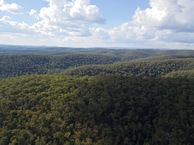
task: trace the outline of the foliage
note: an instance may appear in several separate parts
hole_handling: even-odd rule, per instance
[[[91,48],[85,49],[53,48],[51,47],[43,49],[31,48],[18,50],[17,46],[9,49],[0,49],[0,53],[16,52],[26,54],[0,54],[0,144],[5,145],[68,145],[156,145],[189,145],[194,144],[194,75],[194,52],[191,50],[143,50],[105,49]]]
[[[146,50],[140,49],[133,50],[121,49],[108,49],[90,48],[86,49],[82,48],[78,49],[74,48],[55,48],[49,47],[44,48],[24,47],[20,48],[22,54],[10,54],[7,52],[16,52],[19,50],[18,46],[12,47],[9,49],[6,45],[7,54],[0,54],[0,78],[25,75],[26,74],[38,74],[55,73],[59,73],[69,68],[87,65],[94,65],[93,67],[89,66],[78,68],[85,72],[81,73],[75,69],[69,74],[84,75],[109,74],[131,75],[160,76],[162,75],[178,69],[181,67],[182,70],[186,65],[189,69],[193,68],[193,63],[192,66],[187,66],[194,57],[194,51],[190,50],[154,50],[150,49]],[[0,45],[0,53],[4,50]],[[101,65],[103,66],[95,66],[94,64]],[[112,64],[115,63],[114,65],[104,65],[107,64]],[[97,69],[101,72],[96,72]],[[122,63],[116,63],[118,62],[124,62]]]
[[[68,67],[79,66],[89,64],[105,64],[112,63],[117,61],[119,60],[115,57],[100,55],[94,55],[76,54],[52,55],[39,55],[41,54],[33,55],[27,55],[29,54],[23,55],[19,55],[13,54],[15,55],[1,55],[0,58],[0,77],[5,77],[18,76],[28,74],[43,74],[51,72],[57,72],[60,70],[70,68]]]
[[[62,144],[69,145],[77,144],[86,145],[107,145],[128,144],[135,145],[139,144],[144,145],[167,144],[172,145],[188,145],[194,143],[194,87],[194,79],[179,78],[175,79],[171,78],[148,78],[134,77],[112,76],[77,77],[58,75],[27,75],[20,77],[1,79],[0,84],[0,144],[8,145],[9,144],[32,144],[36,145],[43,144],[58,145]]]
[[[68,69],[63,73],[66,74],[70,75],[89,76],[93,76],[101,74],[112,75],[132,76],[154,77],[160,77],[164,75],[173,71],[182,70],[189,70],[194,69],[194,59],[190,58],[186,58],[182,59],[177,59],[159,60],[147,59],[135,60],[126,62],[122,62],[106,65],[92,65],[82,66]]]
[[[168,77],[173,78],[181,77],[186,78],[194,78],[194,70],[181,70],[177,71],[174,71],[165,75],[164,77],[170,78]]]

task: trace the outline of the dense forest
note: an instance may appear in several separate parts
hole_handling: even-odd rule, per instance
[[[160,77],[169,73],[174,72],[172,71],[190,70],[194,69],[194,59],[188,58],[184,58],[186,59],[179,59],[159,60],[152,60],[154,59],[148,60],[141,60],[143,59],[139,60],[125,62],[121,62],[108,65],[93,65],[81,66],[69,69],[67,69],[64,73],[69,75],[88,76],[92,76],[101,74],[112,75],[133,76],[155,77]]]
[[[57,48],[53,48],[35,49],[30,47],[29,49],[13,47],[9,49],[0,48],[0,145],[106,145],[194,145],[194,51],[190,50],[144,50],[106,49],[90,48],[85,49]]]
[[[58,75],[29,75],[21,77],[11,78],[1,80],[0,91],[0,97],[1,101],[0,108],[1,112],[0,125],[1,125],[0,132],[1,139],[0,144],[48,144],[52,145],[65,144],[102,144],[106,145],[121,144],[137,144],[141,145],[170,144],[190,145],[194,143],[194,88],[194,79],[167,79],[163,78],[157,79],[133,77],[111,76],[81,77],[74,77]]]
[[[0,54],[0,78],[19,76],[27,74],[36,74],[59,73],[64,72],[65,74],[72,75],[82,75],[80,76],[88,75],[109,74],[132,75],[138,76],[142,76],[142,75],[155,77],[164,75],[173,71],[182,70],[190,70],[194,68],[194,51],[190,50],[141,50],[110,49],[86,49],[84,52],[84,49],[68,49],[64,49],[65,52],[45,53],[39,53],[39,51],[32,53],[28,52],[28,54],[16,54],[8,53]]]
[[[46,55],[29,54],[21,55],[23,54],[16,55],[12,55],[8,54],[6,55],[0,55],[0,77],[4,77],[17,76],[27,74],[44,74],[50,72],[58,72],[58,70],[65,69],[70,68],[68,67],[79,66],[89,64],[104,64],[113,63],[119,60],[118,59],[118,58],[110,56],[96,55],[90,54],[92,55],[78,54],[70,54],[58,55],[54,55],[44,54]]]

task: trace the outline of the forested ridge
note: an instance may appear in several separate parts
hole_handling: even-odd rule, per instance
[[[185,78],[194,78],[194,70],[177,70],[179,71],[174,71],[163,76],[165,77],[169,78],[167,77],[174,78],[182,77]]]
[[[88,145],[190,145],[194,145],[194,51],[190,50],[150,50],[100,49],[96,48],[90,49],[51,48],[34,50],[34,48],[18,50],[14,47],[4,51],[0,55],[0,145]]]
[[[96,55],[92,54],[91,55],[79,54],[66,54],[60,55],[38,54],[16,54],[9,54],[5,55],[0,55],[0,77],[5,77],[18,76],[28,74],[44,74],[50,72],[56,72],[57,70],[66,69],[70,67],[77,66],[79,66],[89,64],[104,64],[113,63],[119,60],[117,57],[100,55]]]
[[[176,79],[154,78],[156,79],[136,77],[108,76],[82,77],[75,77],[59,75],[28,75],[20,77],[1,79],[0,88],[0,108],[1,112],[0,123],[0,144],[48,144],[52,145],[67,144],[81,144],[85,145],[102,144],[107,145],[128,144],[153,145],[157,144],[184,145],[190,145],[194,143],[194,83],[194,79],[186,79],[182,78]]]
[[[92,49],[87,51],[83,49],[75,49],[78,51],[67,49],[67,52],[57,53],[41,53],[17,54],[0,54],[0,78],[19,76],[27,74],[37,74],[58,73],[62,72],[70,68],[71,69],[64,73],[75,75],[86,75],[109,74],[134,75],[156,76],[160,76],[173,71],[189,69],[189,70],[193,69],[194,52],[191,50],[181,50],[177,51],[173,50],[129,50],[96,49]],[[73,67],[78,67],[72,70],[71,68]],[[110,63],[112,65],[106,65]]]
[[[144,59],[131,61],[125,62],[121,62],[108,65],[94,65],[80,66],[73,68],[67,69],[64,73],[69,75],[88,76],[93,76],[101,74],[112,75],[134,76],[153,77],[161,77],[165,75],[174,71],[186,70],[190,71],[194,69],[194,59],[192,58],[187,58],[183,59],[174,59],[162,60]]]

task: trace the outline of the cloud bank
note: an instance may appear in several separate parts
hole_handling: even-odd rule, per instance
[[[6,28],[22,35],[34,36],[35,35],[46,38],[62,45],[77,43],[79,46],[84,40],[85,46],[94,46],[97,44],[104,46],[132,46],[159,47],[173,47],[177,48],[186,47],[194,47],[194,19],[192,15],[194,7],[194,0],[149,0],[149,7],[144,9],[137,8],[133,15],[132,20],[111,28],[104,27],[108,18],[103,17],[98,7],[91,4],[90,0],[46,0],[48,6],[43,7],[39,10],[32,9],[27,13],[31,16],[35,16],[37,20],[34,24],[30,25],[25,22],[15,22],[8,16],[4,16],[0,18],[0,32],[3,32],[7,34]],[[1,0],[0,3],[0,10],[9,12],[15,14],[21,14],[22,7],[14,3],[9,4]],[[85,42],[89,40],[91,42]]]
[[[191,14],[193,13],[194,5],[194,0],[150,0],[150,7],[145,9],[137,8],[133,16],[133,20],[122,24],[113,28],[108,30],[102,29],[98,32],[99,28],[93,28],[92,30],[94,35],[98,36],[103,38],[104,36],[114,40],[118,42],[125,43],[130,42],[128,43],[139,42],[144,43],[146,42],[162,44],[173,43],[177,46],[177,43],[183,44],[188,43],[194,44],[194,19]]]

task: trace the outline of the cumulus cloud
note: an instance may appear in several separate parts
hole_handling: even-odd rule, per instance
[[[29,15],[33,16],[37,18],[37,22],[31,25],[26,24],[25,22],[16,22],[7,16],[0,17],[0,31],[6,32],[11,31],[24,34],[44,36],[44,41],[46,44],[46,40],[51,40],[57,44],[71,43],[78,42],[75,44],[83,45],[83,40],[85,45],[97,45],[95,44],[112,45],[118,44],[121,45],[130,45],[134,44],[142,45],[146,47],[162,46],[163,47],[174,47],[190,45],[194,46],[194,20],[192,14],[194,7],[194,0],[149,0],[149,7],[144,9],[137,8],[133,16],[132,20],[111,28],[104,28],[102,24],[105,24],[106,20],[102,15],[98,7],[91,4],[90,0],[45,0],[48,4],[48,6],[42,8],[38,11],[33,9],[29,10]],[[0,10],[3,10],[2,6],[6,6],[8,11],[8,4],[1,0],[0,1]]]
[[[136,25],[145,27],[149,30],[151,31],[155,31],[156,32],[152,34],[155,38],[155,40],[159,40],[169,42],[175,42],[186,43],[191,42],[192,39],[193,41],[194,31],[194,20],[191,15],[194,8],[194,1],[192,0],[150,0],[150,8],[148,8],[144,10],[138,9],[135,14],[133,23]]]
[[[6,11],[13,14],[22,14],[22,7],[19,5],[15,3],[13,3],[9,4],[4,1],[5,0],[0,0],[0,11]]]
[[[92,34],[94,36],[101,39],[109,39],[110,37],[109,32],[101,27],[92,27],[94,28],[90,28],[90,31]]]
[[[70,12],[69,15],[70,13],[70,18],[77,19],[75,20],[80,20],[95,23],[104,23],[105,21],[105,20],[100,14],[98,7],[94,5],[90,5],[90,1],[88,0],[76,0],[70,5],[72,6],[68,9],[70,10],[66,9],[66,10]]]
[[[58,0],[45,0],[49,3],[48,7],[43,7],[40,11],[38,15],[41,21],[33,25],[33,27],[37,32],[55,34],[60,34],[74,36],[87,36],[91,35],[89,29],[89,25],[97,24],[101,24],[105,23],[106,19],[101,15],[99,9],[96,5],[92,5],[90,4],[90,0],[74,0],[70,1]]]
[[[194,31],[194,23],[193,19],[191,15],[194,8],[194,1],[192,0],[150,0],[150,8],[144,9],[146,10],[142,10],[139,8],[137,9],[134,16],[134,21],[133,21],[135,25],[144,25],[148,27],[155,27],[162,30],[164,29],[168,29],[176,31]]]
[[[96,37],[103,37],[104,33],[108,34],[109,38],[114,40],[118,42],[131,42],[138,41],[143,43],[149,40],[153,42],[155,41],[159,42],[192,43],[194,39],[194,20],[191,14],[192,14],[194,7],[194,0],[149,0],[150,7],[145,9],[137,8],[133,17],[132,21],[124,23],[111,29],[107,30],[103,30],[97,31],[97,28],[92,31],[97,33]]]

